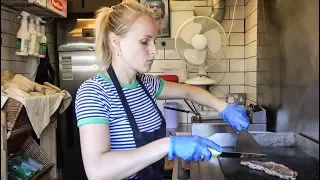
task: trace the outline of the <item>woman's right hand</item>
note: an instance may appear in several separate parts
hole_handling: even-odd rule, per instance
[[[203,159],[207,161],[211,159],[212,155],[208,148],[209,147],[216,150],[220,152],[222,151],[222,149],[219,145],[208,139],[197,136],[170,136],[170,141],[169,148],[168,159],[171,160],[177,157],[181,158],[187,161],[199,161],[203,155]]]

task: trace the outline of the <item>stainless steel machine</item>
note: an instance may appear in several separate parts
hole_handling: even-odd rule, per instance
[[[58,39],[59,46],[58,50],[59,58],[59,65],[60,87],[68,91],[71,95],[73,99],[72,103],[66,111],[58,122],[57,132],[58,136],[58,167],[60,171],[59,177],[64,180],[74,179],[81,180],[87,179],[83,166],[80,148],[79,133],[78,127],[76,125],[76,118],[74,108],[74,102],[77,90],[84,81],[96,75],[98,68],[96,64],[97,61],[95,57],[93,31],[93,19],[77,18],[68,15],[68,19],[59,20],[57,25],[58,31]]]

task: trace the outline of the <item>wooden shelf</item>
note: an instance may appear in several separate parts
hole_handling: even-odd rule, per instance
[[[31,3],[27,1],[23,0],[1,0],[1,5],[5,6],[12,9],[20,11],[26,11],[40,17],[44,17],[59,18],[67,18],[57,13],[38,3],[34,1]]]

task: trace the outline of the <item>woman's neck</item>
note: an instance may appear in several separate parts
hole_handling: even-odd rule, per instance
[[[129,84],[133,84],[136,80],[136,78],[137,72],[129,67],[126,63],[116,63],[116,61],[113,61],[112,64],[113,68],[118,79],[120,83]]]

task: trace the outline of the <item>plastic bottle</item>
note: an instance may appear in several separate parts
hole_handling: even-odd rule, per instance
[[[43,20],[39,17],[36,17],[36,41],[34,53],[33,55],[35,56],[39,56],[40,41],[42,36],[41,32],[40,31],[40,21],[41,21]]]
[[[45,32],[46,31],[45,26],[46,21],[42,20],[41,23],[41,34],[42,36],[40,42],[39,57],[41,58],[45,58],[46,56],[46,52],[47,38]]]
[[[27,12],[23,11],[19,14],[21,14],[22,18],[20,29],[18,30],[17,35],[16,50],[15,54],[17,55],[24,56],[28,56],[28,48],[30,40],[30,34],[29,34],[27,25],[28,23],[28,16],[30,16],[31,15]]]
[[[35,51],[36,39],[36,35],[37,35],[36,33],[34,21],[35,16],[34,15],[30,15],[29,25],[28,28],[30,35],[30,41],[28,49],[28,53],[29,55],[33,55]]]

